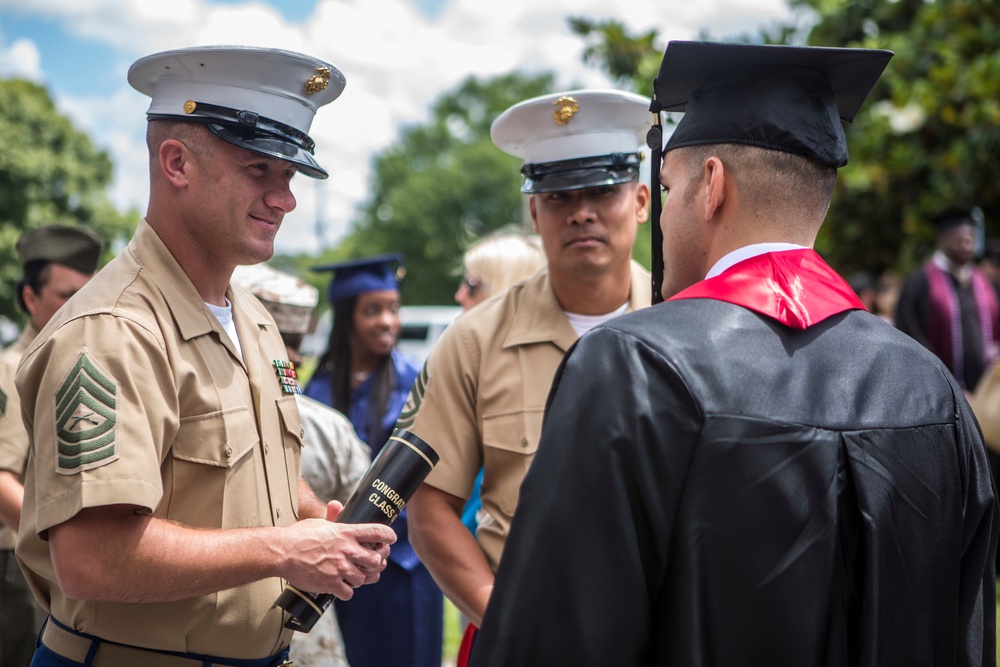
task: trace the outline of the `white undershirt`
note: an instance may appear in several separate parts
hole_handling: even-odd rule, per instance
[[[794,250],[806,249],[806,247],[788,243],[761,243],[745,246],[729,253],[722,257],[710,270],[706,276],[706,279],[712,278],[722,273],[739,262],[767,253]]]
[[[592,316],[573,313],[567,311],[563,311],[578,336],[582,336],[587,332],[615,317],[625,314],[630,304],[626,302],[619,308],[607,314]]]
[[[218,320],[220,324],[233,343],[241,359],[243,359],[243,355],[240,341],[235,324],[232,311],[232,305],[227,298],[225,307],[219,307],[206,302],[206,305]]]

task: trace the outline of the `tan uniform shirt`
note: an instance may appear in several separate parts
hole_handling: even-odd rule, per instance
[[[15,373],[23,355],[38,333],[29,322],[18,340],[0,352],[0,469],[22,476],[28,455],[29,441],[21,417],[20,400],[14,384]],[[16,532],[0,523],[0,550],[13,550],[16,540]]]
[[[440,454],[440,460],[425,482],[458,498],[468,498],[480,467],[485,467],[481,496],[485,516],[479,523],[477,538],[491,568],[496,570],[517,504],[520,486],[538,447],[545,404],[557,367],[577,336],[558,303],[549,282],[546,270],[457,318],[437,342],[415,384],[398,425],[419,435]],[[635,310],[651,305],[650,275],[633,261],[631,272],[630,309]]]
[[[141,506],[159,518],[208,529],[287,525],[296,520],[301,432],[294,394],[282,393],[274,362],[288,359],[277,328],[263,306],[247,290],[231,287],[227,292],[246,362],[242,361],[231,341],[152,228],[143,220],[129,246],[62,308],[29,348],[16,379],[25,420],[33,437],[25,481],[25,505],[16,553],[38,599],[61,623],[108,640],[156,649],[252,659],[270,656],[289,644],[291,631],[283,629],[283,611],[272,607],[285,582],[271,578],[190,600],[167,603],[133,604],[72,600],[59,590],[45,537],[46,530],[73,517],[82,508],[122,503]]]

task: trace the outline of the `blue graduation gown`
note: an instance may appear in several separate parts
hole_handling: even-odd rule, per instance
[[[373,667],[387,665],[398,667],[440,667],[442,650],[443,597],[428,571],[419,560],[407,538],[407,516],[405,509],[392,526],[397,536],[397,542],[392,546],[388,565],[377,584],[357,589],[353,598],[348,602],[336,601],[336,612],[344,638],[347,657],[352,667]],[[369,442],[370,424],[368,412],[373,379],[369,378],[353,390],[347,415],[358,434],[371,448],[374,460],[392,431],[419,371],[419,367],[393,349],[392,358],[396,374],[393,391],[381,422],[383,436],[376,442]],[[305,395],[332,406],[332,382],[329,372],[317,371],[305,389]]]

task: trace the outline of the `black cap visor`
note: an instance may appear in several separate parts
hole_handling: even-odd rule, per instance
[[[189,115],[157,114],[147,114],[147,120],[174,120],[203,123],[215,135],[229,143],[263,155],[285,160],[297,165],[304,175],[319,179],[328,179],[328,173],[319,166],[312,154],[316,143],[306,134],[291,126],[247,110],[241,110],[200,102],[193,102]]]
[[[310,177],[323,180],[328,178],[328,173],[316,162],[311,153],[296,145],[277,137],[258,134],[251,137],[246,137],[246,131],[242,128],[235,128],[214,123],[206,123],[207,128],[218,137],[232,144],[260,154],[285,160],[296,165],[301,173]]]
[[[572,190],[620,184],[636,180],[638,176],[640,157],[638,153],[616,154],[597,156],[545,163],[525,164],[520,171],[525,177],[521,190],[524,194],[532,194]]]

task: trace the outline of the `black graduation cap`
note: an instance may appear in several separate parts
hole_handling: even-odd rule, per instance
[[[335,272],[329,287],[328,298],[330,303],[369,292],[379,291],[398,290],[404,271],[402,266],[403,256],[397,252],[382,255],[311,267],[313,272]]]
[[[806,156],[828,167],[841,167],[847,163],[848,155],[841,120],[851,122],[893,55],[891,51],[884,50],[676,41],[668,43],[655,84],[656,101],[664,111],[686,111],[685,115],[668,140],[664,151],[685,146],[730,143],[746,144]]]
[[[949,208],[932,216],[931,221],[935,227],[936,233],[939,236],[948,230],[954,227],[963,225],[976,226],[976,222],[972,211],[959,208]]]

